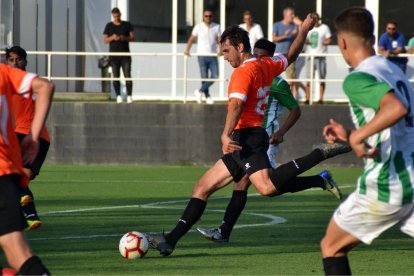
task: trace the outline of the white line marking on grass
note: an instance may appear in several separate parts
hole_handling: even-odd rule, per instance
[[[118,209],[139,208],[164,209],[177,210],[183,210],[179,207],[173,207],[165,206],[172,204],[189,202],[187,198],[182,200],[175,200],[154,202],[145,204],[98,207],[87,208],[56,211],[53,211],[41,213],[38,215],[44,216],[74,213],[88,212],[93,211],[114,210]],[[283,223],[287,222],[287,219],[277,216],[270,214],[257,213],[253,212],[248,212],[244,211],[243,214],[253,216],[269,219],[269,221],[263,223],[251,224],[239,224],[233,227],[239,229],[253,227],[269,226]],[[34,241],[63,240],[90,239],[113,237],[120,237],[124,234],[100,234],[96,235],[77,235],[57,237],[33,238],[29,238],[29,240]],[[231,198],[231,196],[220,196],[208,198],[210,200],[218,200],[222,199]],[[209,212],[224,213],[224,210],[205,209]],[[253,194],[248,194],[248,197],[252,197],[261,196],[257,193]],[[340,188],[346,188],[355,187],[354,185],[344,185]],[[194,232],[196,230],[190,230],[190,232]],[[310,189],[309,192],[316,189]]]

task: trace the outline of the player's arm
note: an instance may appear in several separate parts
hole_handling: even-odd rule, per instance
[[[24,164],[30,164],[35,158],[37,154],[38,148],[38,140],[41,132],[44,126],[50,107],[52,98],[54,91],[54,84],[42,78],[35,78],[32,82],[31,89],[32,87],[32,93],[36,95],[35,108],[35,112],[34,117],[32,123],[31,130],[27,136],[23,140],[21,144],[23,158]]]
[[[236,142],[232,140],[231,135],[239,120],[244,106],[244,101],[237,98],[233,97],[229,99],[229,104],[225,124],[221,137],[222,145],[222,149],[224,154],[233,152],[237,150],[241,150],[241,148]]]
[[[197,38],[198,37],[192,34],[189,38],[187,42],[186,47],[184,51],[184,54],[188,56],[190,56],[190,51],[193,43],[196,41]]]
[[[407,109],[402,103],[395,95],[393,91],[390,91],[383,96],[380,103],[379,110],[373,118],[373,119],[363,126],[358,129],[354,131],[350,134],[349,141],[357,156],[362,157],[371,157],[371,151],[364,142],[365,139],[391,126],[406,115]]]
[[[275,133],[271,135],[270,142],[271,144],[275,144],[283,142],[283,137],[293,125],[297,122],[301,115],[301,110],[299,104],[293,96],[287,82],[283,80],[277,83],[274,83],[279,79],[275,79],[270,89],[271,91],[270,93],[274,95],[276,99],[280,102],[282,106],[286,107],[289,111],[288,116],[285,121]]]
[[[317,18],[315,14],[311,13],[310,13],[303,22],[301,27],[286,56],[288,61],[288,64],[290,64],[296,60],[299,55],[302,51],[307,37],[308,32],[313,28],[316,22]]]

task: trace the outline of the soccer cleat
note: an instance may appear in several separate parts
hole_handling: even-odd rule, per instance
[[[118,103],[122,103],[123,101],[122,97],[120,95],[116,97],[116,102]]]
[[[196,100],[197,103],[200,104],[202,103],[202,100],[203,94],[200,90],[196,89],[194,92]]]
[[[197,231],[205,238],[212,241],[222,243],[228,243],[229,239],[222,236],[221,231],[219,228],[210,229],[206,228],[197,228]]]
[[[324,157],[324,159],[327,159],[335,156],[341,154],[346,153],[352,151],[352,150],[351,146],[347,143],[319,143],[321,144],[317,144],[312,147],[314,149],[319,149]]]
[[[334,181],[330,172],[326,170],[325,170],[319,173],[319,175],[324,179],[325,185],[324,190],[326,190],[333,194],[338,200],[341,200],[342,198],[342,194],[336,182]]]
[[[206,103],[209,104],[214,104],[214,101],[211,96],[208,96],[206,99]]]
[[[27,219],[28,228],[27,226],[25,229],[26,232],[38,229],[40,226],[41,228],[42,222],[40,220],[36,219],[32,220],[33,219]]]
[[[20,202],[21,206],[23,207],[29,204],[32,200],[30,196],[31,195],[23,195],[22,197],[21,195]]]
[[[145,233],[144,234],[148,240],[150,247],[159,251],[161,256],[169,256],[174,250],[175,246],[167,243],[164,233],[161,234]]]
[[[127,102],[128,104],[133,102],[132,97],[131,96],[127,96]]]

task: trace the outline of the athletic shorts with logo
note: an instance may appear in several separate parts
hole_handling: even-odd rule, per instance
[[[222,158],[223,161],[233,178],[234,182],[239,182],[243,177],[246,174],[250,175],[260,170],[272,168],[271,167],[267,153],[269,145],[269,137],[266,131],[261,127],[253,127],[249,128],[244,128],[235,130],[232,135],[232,139],[237,142],[243,149],[229,154],[225,154]]]
[[[46,158],[50,145],[50,143],[46,140],[42,138],[39,138],[39,150],[37,155],[34,161],[29,165],[24,165],[24,167],[31,170],[33,174],[32,179],[32,180],[38,175],[43,164]],[[27,135],[20,133],[16,133],[17,137],[20,143],[21,143],[24,138]]]
[[[402,205],[393,205],[380,201],[376,200],[365,195],[354,192],[342,203],[341,203],[334,213],[333,218],[338,226],[361,241],[366,244],[371,244],[373,240],[386,230],[399,223],[399,226],[401,231],[414,238],[414,203]]]

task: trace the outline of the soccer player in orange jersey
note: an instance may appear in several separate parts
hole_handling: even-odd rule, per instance
[[[20,203],[20,199],[19,186],[24,187],[28,185],[28,178],[23,171],[23,163],[30,164],[33,162],[37,155],[39,147],[39,139],[49,110],[54,88],[53,84],[44,79],[40,78],[35,74],[29,73],[6,65],[0,64],[0,115],[2,124],[0,134],[0,204],[1,208],[0,217],[0,243],[10,267],[23,275],[46,275],[50,274],[39,258],[33,254],[23,232],[27,225]],[[19,94],[24,97],[32,97],[32,93],[36,95],[35,107],[35,111],[29,134],[25,136],[20,145],[17,139],[14,128],[11,99],[14,94]]]
[[[281,55],[273,59],[268,57],[256,59],[252,56],[248,33],[237,26],[230,27],[224,31],[220,41],[224,57],[235,69],[231,77],[228,90],[229,94],[228,111],[224,128],[221,138],[224,156],[213,165],[199,180],[193,190],[192,197],[174,229],[166,235],[147,234],[151,246],[159,250],[161,255],[167,256],[172,253],[178,240],[187,233],[190,228],[198,221],[205,209],[208,197],[215,191],[227,185],[234,179],[236,182],[247,174],[250,181],[262,195],[270,196],[292,191],[296,189],[303,189],[304,182],[293,183],[289,182],[293,177],[310,168],[299,159],[294,160],[296,167],[290,163],[288,169],[276,170],[271,173],[271,167],[267,154],[269,143],[268,135],[262,126],[270,86],[274,77],[283,72],[289,64],[294,61],[302,50],[306,39],[306,35],[316,22],[315,14],[309,14],[303,23],[300,31],[286,56]]]
[[[15,131],[19,141],[21,142],[30,131],[32,121],[34,114],[34,100],[31,98],[25,98],[18,95],[12,95],[12,107],[15,123]],[[23,170],[30,180],[33,180],[39,173],[48,152],[50,144],[50,138],[46,127],[44,127],[39,138],[39,151],[35,159],[32,164],[24,164]],[[25,212],[28,225],[26,231],[37,229],[41,226],[41,222],[36,210],[33,194],[30,189],[27,187],[21,189],[21,203]],[[8,65],[26,71],[27,61],[27,54],[25,50],[18,46],[13,46],[13,47],[6,49],[6,58]]]

